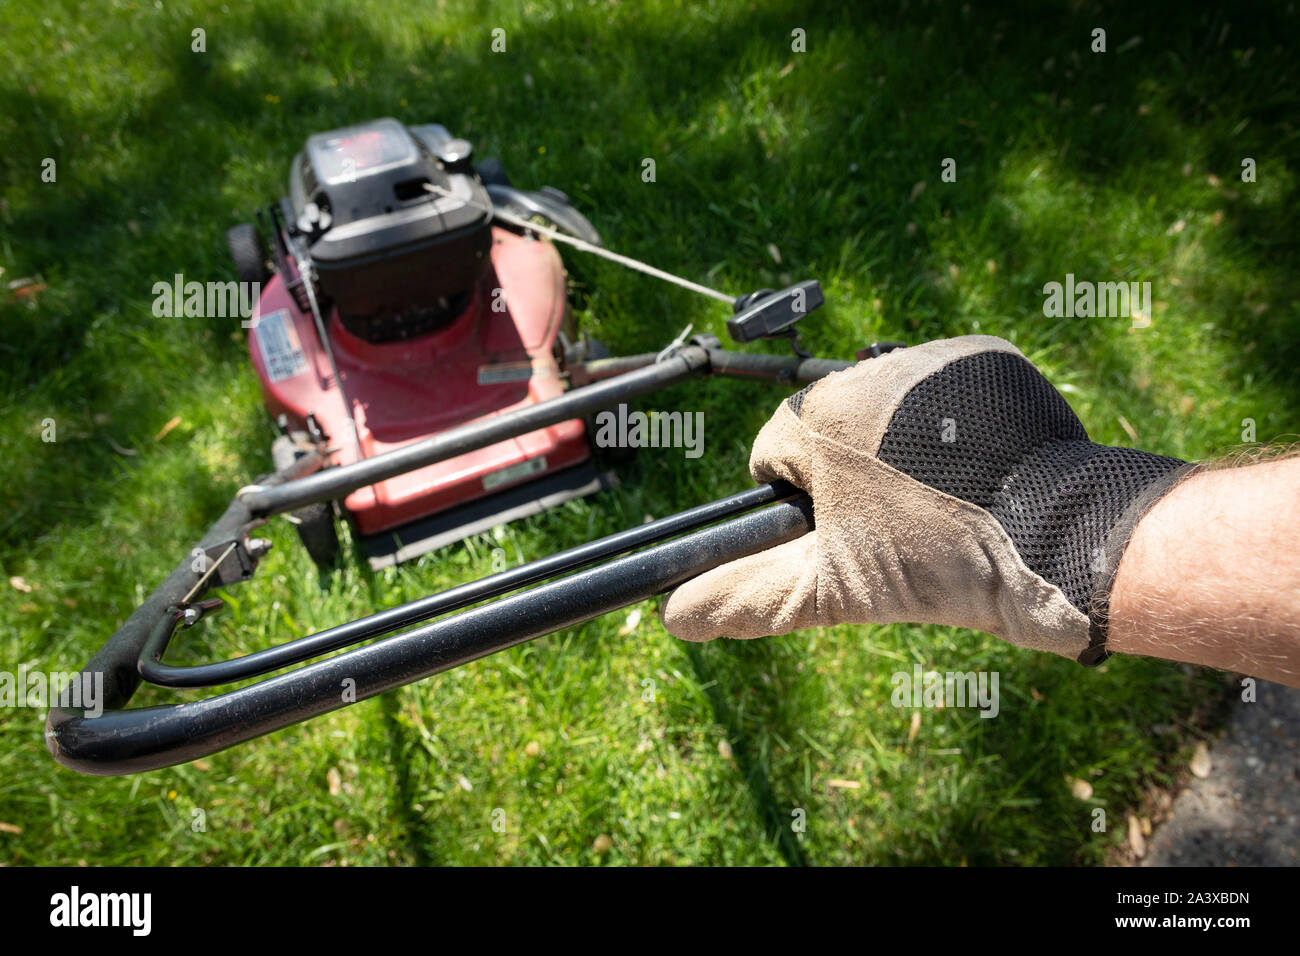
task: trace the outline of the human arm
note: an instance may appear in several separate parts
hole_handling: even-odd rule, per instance
[[[1239,672],[1300,688],[1300,456],[1204,471],[1187,479],[1156,503],[1136,527],[1118,569],[1112,591],[1108,645],[1112,651],[1188,662]]]

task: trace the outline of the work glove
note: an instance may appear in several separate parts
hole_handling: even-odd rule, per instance
[[[1094,444],[1062,396],[1009,341],[974,334],[893,351],[828,376],[784,401],[758,435],[752,451],[751,472],[758,482],[787,479],[812,497],[816,529],[793,541],[709,571],[678,588],[667,600],[662,615],[666,630],[683,639],[749,638],[841,623],[928,623],[966,627],[994,634],[1018,646],[1050,651],[1093,665],[1105,659],[1106,605],[1113,576],[1134,525],[1155,500],[1189,472],[1186,462],[1137,450]]]

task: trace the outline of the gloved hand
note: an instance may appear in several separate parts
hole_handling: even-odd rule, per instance
[[[1017,645],[1055,652],[1093,665],[1105,659],[1105,601],[1125,544],[1140,514],[1190,470],[1183,461],[1135,450],[1094,444],[1064,399],[1011,343],[975,334],[897,350],[828,376],[784,401],[756,438],[750,468],[756,481],[785,479],[811,494],[817,530],[794,541],[708,571],[675,590],[662,609],[666,630],[684,640],[755,637],[832,624],[908,622],[963,626],[991,633]]]

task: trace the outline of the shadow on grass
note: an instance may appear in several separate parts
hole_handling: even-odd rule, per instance
[[[420,793],[419,786],[408,755],[410,742],[399,718],[401,694],[394,692],[381,695],[381,713],[387,739],[388,760],[393,769],[397,787],[393,798],[396,803],[393,816],[400,821],[405,831],[405,844],[416,866],[425,866],[437,864],[429,849],[438,843],[428,831],[429,824],[414,808]]]
[[[771,768],[765,755],[752,734],[740,722],[734,704],[734,698],[725,693],[719,676],[707,660],[700,644],[686,643],[685,650],[700,684],[704,688],[717,724],[724,729],[740,774],[749,790],[760,819],[765,838],[776,845],[783,858],[792,866],[805,866],[807,861],[791,824],[791,807],[783,803],[772,785]],[[762,702],[766,733],[787,731],[797,716],[785,712],[784,702],[779,694],[767,694]],[[759,644],[756,653],[761,663],[748,664],[744,669],[755,676],[770,657]]]

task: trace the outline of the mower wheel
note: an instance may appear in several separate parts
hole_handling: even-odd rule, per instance
[[[271,276],[266,264],[267,253],[259,233],[253,224],[244,223],[233,227],[227,231],[227,242],[235,267],[236,273],[240,281],[250,283],[263,283]]]
[[[300,539],[312,560],[321,570],[330,570],[335,566],[340,548],[333,508],[331,502],[318,502],[288,513],[287,517],[295,526]],[[272,461],[277,472],[285,471],[303,452],[287,434],[276,438],[272,445]],[[299,438],[305,437],[298,433]]]
[[[340,546],[331,502],[319,502],[291,512],[292,516],[295,521],[299,537],[313,562],[322,570],[332,570],[337,562]]]

